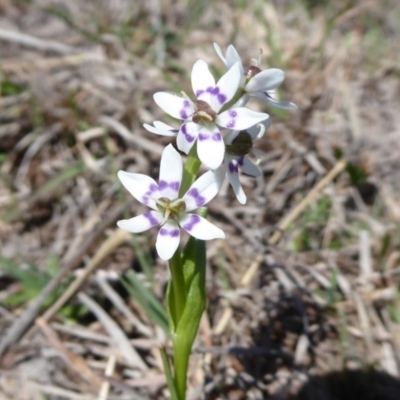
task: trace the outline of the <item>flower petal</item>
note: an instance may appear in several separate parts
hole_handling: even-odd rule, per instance
[[[237,51],[235,47],[232,44],[228,46],[226,54],[226,62],[227,68],[231,68],[236,62],[240,63],[241,68],[241,72],[243,72],[243,68],[242,63],[240,56]]]
[[[160,196],[159,189],[158,185],[152,178],[142,174],[133,173],[129,173],[124,171],[118,171],[118,177],[123,185],[130,193],[130,194],[140,202],[156,210],[157,208],[154,199],[158,199]]]
[[[194,144],[198,136],[200,126],[198,124],[191,122],[187,122],[182,125],[178,134],[177,139],[177,145],[178,149],[187,154],[188,154],[190,150]]]
[[[177,199],[180,187],[182,176],[182,159],[178,152],[174,148],[170,143],[164,150],[161,157],[159,177],[159,185],[160,197],[165,197],[171,200]]]
[[[294,103],[283,101],[279,101],[275,99],[270,96],[267,91],[258,91],[260,92],[255,92],[251,93],[251,96],[257,98],[265,103],[265,104],[273,106],[279,108],[283,109],[292,110],[297,109],[297,107]]]
[[[224,140],[225,144],[232,144],[236,137],[239,135],[240,131],[236,130],[228,130],[228,131],[224,136]]]
[[[272,122],[270,118],[252,127],[248,128],[247,131],[250,135],[253,141],[254,142],[262,138],[266,130],[270,127]]]
[[[163,217],[159,211],[150,211],[138,216],[130,219],[120,220],[117,222],[117,226],[122,229],[134,233],[139,233],[147,230],[154,226],[158,225],[162,221]]]
[[[225,150],[225,145],[218,127],[214,125],[213,127],[209,127],[201,126],[198,136],[197,145],[197,151],[199,159],[210,169],[216,169],[220,166],[223,161]]]
[[[225,65],[226,65],[226,60],[224,54],[223,56],[223,52],[221,48],[218,44],[214,42],[214,44],[213,42],[214,48],[217,54]]]
[[[216,85],[210,92],[211,95],[209,100],[211,106],[214,111],[218,113],[223,106],[224,105],[231,100],[237,91],[241,82],[243,76],[244,76],[241,72],[239,63],[235,63],[221,78]]]
[[[177,136],[179,130],[172,127],[160,121],[154,121],[153,124],[154,126],[147,124],[143,124],[143,127],[150,132],[161,135],[166,136]]]
[[[269,90],[274,89],[281,85],[285,78],[285,74],[282,70],[274,68],[264,70],[255,75],[250,81],[246,84],[245,89],[246,92],[253,92],[265,90]]]
[[[183,197],[186,206],[185,209],[188,212],[203,206],[213,199],[218,192],[222,184],[221,176],[216,174],[212,171],[208,171],[195,181]]]
[[[233,189],[238,200],[241,204],[245,204],[247,199],[239,180],[239,165],[237,161],[236,160],[232,160],[229,162],[227,174],[228,175],[228,179]]]
[[[240,168],[244,174],[245,173],[251,176],[257,177],[262,175],[260,169],[252,162],[248,156],[243,156],[245,157],[241,157],[238,161]]]
[[[213,76],[210,72],[208,66],[206,62],[202,60],[198,60],[194,65],[192,71],[191,77],[192,87],[197,99],[200,100],[208,101],[209,97],[209,93],[214,89],[215,84],[215,80]]]
[[[165,260],[169,260],[173,255],[177,249],[179,245],[180,239],[180,232],[177,222],[168,220],[161,228],[157,237],[156,246],[157,252],[161,259]]]
[[[168,114],[173,117],[181,120],[185,120],[189,118],[194,112],[194,106],[191,100],[173,95],[169,93],[163,92],[156,92],[153,97],[156,103],[162,110]]]
[[[269,115],[265,113],[256,112],[243,107],[239,107],[230,109],[218,115],[216,121],[217,125],[230,129],[239,130],[250,128],[250,127],[268,119]]]
[[[179,225],[192,236],[198,239],[205,240],[209,240],[219,238],[225,238],[225,235],[223,231],[205,219],[195,214],[186,214],[179,220]]]

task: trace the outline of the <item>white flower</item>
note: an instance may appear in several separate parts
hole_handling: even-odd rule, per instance
[[[233,99],[239,87],[242,77],[239,63],[233,64],[216,84],[206,62],[199,60],[193,66],[191,78],[193,90],[196,96],[195,103],[189,99],[162,92],[155,93],[154,99],[158,106],[171,116],[183,121],[177,136],[177,147],[187,154],[197,139],[197,151],[199,159],[210,169],[215,169],[219,167],[223,160],[225,148],[224,143],[219,127],[241,130],[246,129],[269,118],[268,114],[255,112],[243,107],[233,108],[222,111],[223,107]],[[149,125],[145,125],[146,129],[159,134],[163,132],[172,133],[172,129],[158,127],[154,128]]]
[[[182,160],[179,154],[171,144],[164,149],[161,159],[158,185],[151,177],[141,174],[119,171],[118,176],[124,187],[139,201],[153,209],[146,213],[130,219],[117,221],[117,225],[121,228],[130,232],[137,233],[147,230],[159,224],[160,228],[156,243],[157,252],[162,259],[168,260],[172,257],[179,245],[180,239],[180,227],[197,239],[206,240],[218,238],[225,238],[224,232],[200,216],[190,212],[203,206],[215,197],[221,185],[218,177],[210,170],[197,179],[182,198],[178,198],[182,175]]]
[[[260,150],[254,148],[253,144],[263,136],[266,129],[270,127],[272,121],[268,120],[263,123],[252,127],[244,131],[229,131],[224,139],[226,147],[226,151],[223,164],[221,166],[215,173],[217,175],[222,177],[226,174],[239,202],[244,205],[247,199],[239,180],[239,170],[249,175],[256,177],[261,175],[261,171],[256,165],[248,156],[249,152],[255,156],[257,161],[264,155]]]
[[[263,70],[260,69],[261,59],[262,54],[261,51],[258,58],[255,62],[255,65],[250,67],[246,73],[244,70],[240,56],[233,45],[229,45],[225,57],[223,54],[221,47],[216,43],[214,43],[214,47],[218,55],[229,70],[233,65],[239,63],[242,76],[240,87],[246,92],[237,105],[242,106],[246,104],[250,97],[254,97],[259,99],[269,105],[285,109],[296,109],[297,107],[294,103],[275,100],[275,89],[281,85],[284,80],[285,76],[282,70],[274,68]]]

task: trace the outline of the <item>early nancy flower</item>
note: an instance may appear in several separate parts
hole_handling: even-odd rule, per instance
[[[159,224],[160,228],[156,243],[157,252],[162,259],[169,260],[178,248],[180,241],[180,227],[197,239],[206,240],[225,237],[224,232],[200,216],[191,212],[196,209],[202,207],[215,197],[221,185],[218,176],[209,171],[196,180],[186,193],[180,198],[178,197],[181,184],[183,166],[181,157],[171,144],[164,149],[161,159],[158,185],[151,177],[141,174],[119,171],[118,176],[125,188],[139,201],[153,209],[146,213],[130,219],[117,221],[117,225],[121,228],[130,232],[137,233],[147,230]]]
[[[269,128],[271,124],[270,120],[263,122],[244,131],[229,131],[224,138],[226,149],[224,161],[220,168],[215,173],[219,176],[223,176],[226,174],[239,202],[244,205],[247,199],[239,180],[239,169],[246,174],[256,177],[261,175],[261,171],[248,155],[252,153],[255,157],[257,161],[264,155],[260,150],[254,148],[252,145],[264,135],[265,130]]]
[[[177,136],[177,147],[187,154],[197,139],[197,151],[199,159],[210,169],[215,169],[219,167],[223,160],[225,148],[221,132],[219,127],[239,130],[246,129],[269,118],[268,114],[255,112],[243,107],[225,109],[236,94],[242,79],[242,75],[239,63],[233,64],[216,84],[206,62],[199,60],[193,65],[191,80],[196,99],[193,103],[189,98],[176,96],[168,93],[162,92],[155,93],[154,100],[164,111],[173,117],[183,121]],[[148,130],[160,134],[165,130],[171,136],[173,128],[149,129],[150,125],[144,125]]]
[[[275,100],[275,89],[281,85],[284,80],[285,76],[282,70],[274,68],[263,70],[260,69],[262,54],[261,50],[257,60],[254,60],[256,64],[252,66],[245,72],[243,66],[240,56],[233,45],[229,45],[225,57],[223,54],[221,47],[216,43],[214,43],[214,47],[218,55],[229,70],[234,65],[239,63],[242,75],[241,84],[240,86],[244,92],[243,96],[237,104],[238,105],[242,106],[246,104],[250,97],[254,97],[259,99],[268,105],[274,106],[278,108],[289,109],[295,109],[298,107],[293,103]]]

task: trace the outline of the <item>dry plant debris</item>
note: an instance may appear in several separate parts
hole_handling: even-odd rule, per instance
[[[193,62],[202,57],[222,72],[211,43],[217,41],[223,48],[232,42],[250,61],[262,47],[267,65],[287,70],[283,96],[298,105],[299,111],[290,114],[268,109],[275,123],[259,146],[267,155],[261,164],[263,177],[243,180],[250,204],[242,209],[229,189],[210,205],[210,214],[227,233],[228,241],[213,243],[209,249],[208,293],[210,305],[203,319],[190,372],[190,399],[327,399],[397,399],[399,391],[400,333],[400,129],[400,63],[400,8],[396,0],[269,2],[260,1],[196,2],[191,0],[135,2],[130,0],[96,1],[0,0],[0,353],[0,397],[6,399],[168,399],[159,348],[168,345],[163,330],[150,320],[139,301],[131,297],[120,281],[133,269],[140,285],[149,288],[161,302],[168,276],[161,261],[152,269],[154,233],[134,238],[116,229],[115,222],[133,206],[118,185],[115,172],[120,169],[155,175],[157,159],[168,139],[151,135],[141,127],[162,115],[152,101],[154,91],[178,89]]]

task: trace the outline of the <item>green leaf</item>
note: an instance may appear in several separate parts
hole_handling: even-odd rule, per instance
[[[161,348],[160,351],[161,352],[162,360],[167,381],[170,392],[171,400],[179,400],[178,398],[174,380],[171,371],[170,363],[169,362],[168,357],[164,348]]]
[[[181,317],[178,322],[173,336],[174,354],[175,380],[178,393],[179,399],[183,400],[185,398],[186,386],[186,378],[189,358],[194,340],[197,334],[199,324],[206,305],[205,279],[206,265],[206,249],[205,242],[191,237],[188,242],[183,252],[182,261],[186,295],[186,300],[184,309]]]

